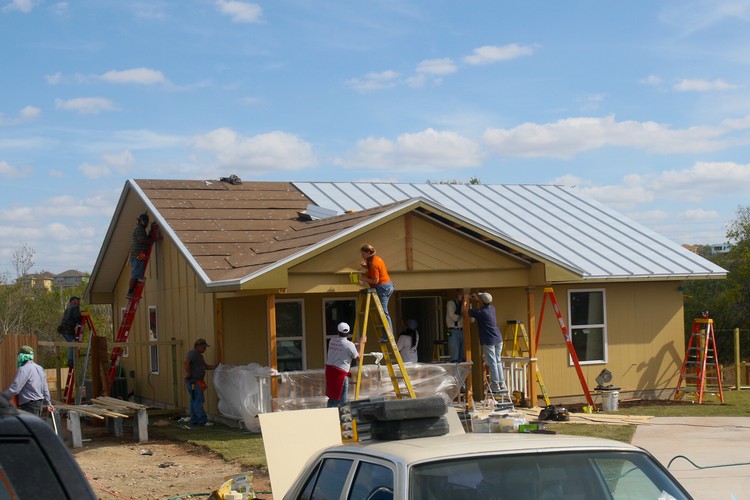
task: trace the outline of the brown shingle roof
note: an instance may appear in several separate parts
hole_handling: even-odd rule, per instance
[[[389,205],[314,221],[301,220],[298,213],[305,210],[311,201],[290,183],[276,182],[245,182],[235,185],[219,181],[135,180],[135,182],[183,247],[188,255],[203,271],[211,281],[237,280],[250,275],[308,248],[388,209]]]

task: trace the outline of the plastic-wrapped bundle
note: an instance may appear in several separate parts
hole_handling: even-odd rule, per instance
[[[271,411],[270,379],[274,372],[270,367],[264,367],[256,363],[252,363],[244,366],[222,365],[218,366],[214,372],[213,380],[219,400],[218,405],[219,412],[226,417],[242,420],[249,431],[260,432],[260,425],[257,418],[257,414]]]

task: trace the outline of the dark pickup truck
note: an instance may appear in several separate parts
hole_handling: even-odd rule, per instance
[[[66,499],[93,499],[97,498],[79,466],[63,442],[46,422],[40,418],[17,409],[0,395],[0,498],[17,499],[45,498]]]

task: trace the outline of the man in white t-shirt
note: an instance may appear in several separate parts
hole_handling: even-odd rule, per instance
[[[326,394],[328,398],[327,407],[335,407],[344,405],[346,403],[348,387],[348,379],[350,372],[351,362],[359,357],[359,353],[356,345],[347,338],[350,331],[350,327],[347,323],[341,322],[337,328],[339,336],[334,338],[329,341],[327,358],[325,366]],[[366,342],[366,337],[362,337],[358,342],[360,346]]]

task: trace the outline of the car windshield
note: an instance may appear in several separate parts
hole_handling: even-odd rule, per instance
[[[409,483],[409,499],[414,500],[467,499],[482,498],[522,500],[565,499],[572,500],[631,499],[682,500],[690,498],[672,478],[646,454],[635,452],[586,451],[582,452],[560,452],[540,454],[477,456],[456,458],[418,464],[411,469]]]

